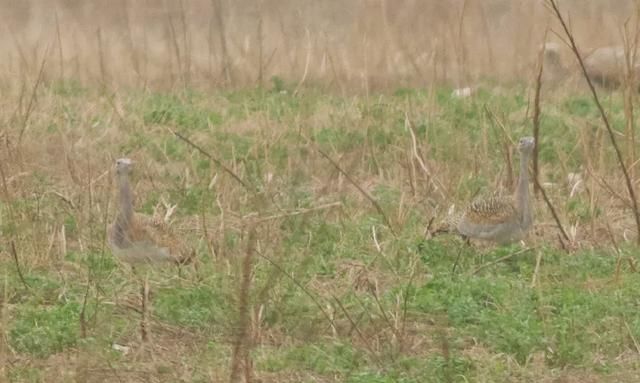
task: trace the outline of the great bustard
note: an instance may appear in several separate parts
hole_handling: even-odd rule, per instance
[[[625,48],[622,46],[603,46],[587,51],[580,52],[588,76],[592,82],[605,88],[615,89],[623,85],[627,79],[625,74],[626,68],[625,60],[626,60]],[[566,79],[577,76],[582,77],[580,70],[578,68],[567,66],[562,63],[560,53],[561,47],[558,43],[548,42],[543,45],[544,63],[543,74],[545,82],[553,86],[563,83]],[[630,69],[632,75],[637,79],[640,75],[640,64],[636,63]]]
[[[462,212],[449,217],[447,224],[449,230],[440,231],[454,231],[467,238],[478,239],[502,243],[507,243],[521,240],[532,226],[533,220],[529,195],[528,176],[528,161],[533,150],[535,143],[533,137],[522,137],[519,142],[518,149],[520,153],[520,173],[514,196],[494,197],[483,199],[477,199],[467,206]]]
[[[133,266],[147,264],[169,263],[180,264],[188,262],[191,258],[192,253],[181,242],[161,217],[144,215],[134,211],[133,202],[133,195],[130,183],[130,174],[134,163],[126,157],[116,160],[116,171],[119,194],[118,212],[113,224],[108,227],[107,240],[113,254],[120,260]],[[146,322],[146,311],[148,299],[148,280],[146,272],[142,288],[142,311],[141,332],[143,341],[147,339]]]

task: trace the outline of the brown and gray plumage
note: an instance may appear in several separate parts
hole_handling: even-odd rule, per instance
[[[134,265],[148,263],[183,263],[189,258],[185,256],[186,251],[177,238],[171,231],[168,226],[161,217],[144,215],[134,211],[133,202],[133,195],[130,184],[130,174],[134,163],[128,158],[116,159],[116,170],[119,193],[119,202],[117,215],[114,222],[108,229],[107,237],[108,243],[114,255],[124,262]]]
[[[584,60],[584,64],[589,77],[594,83],[606,88],[616,88],[622,85],[626,79],[625,76],[625,50],[623,46],[605,46],[597,48],[585,55]],[[637,79],[640,74],[640,64],[635,64],[631,70],[633,74]]]
[[[592,82],[606,88],[616,89],[625,83],[626,79],[625,69],[626,65],[625,47],[621,46],[603,46],[587,51],[580,52],[588,76]],[[562,63],[560,52],[561,48],[559,44],[551,42],[543,44],[544,71],[543,74],[544,82],[554,86],[558,85],[573,76],[583,76],[579,68],[567,66]],[[631,68],[631,72],[636,79],[640,77],[640,64],[635,63]]]
[[[520,173],[517,186],[513,196],[488,198],[475,200],[465,209],[460,213],[451,215],[446,225],[464,237],[491,241],[499,243],[507,243],[521,240],[532,226],[533,220],[530,203],[528,181],[528,161],[535,144],[533,137],[525,137],[520,139],[518,147],[520,154]]]

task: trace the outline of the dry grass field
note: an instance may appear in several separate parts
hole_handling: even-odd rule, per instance
[[[640,382],[640,293],[638,239],[632,200],[612,141],[568,47],[562,45],[561,59],[577,75],[542,84],[541,102],[535,103],[536,69],[542,42],[567,40],[559,23],[544,2],[498,0],[358,1],[228,0],[152,1],[0,1],[4,29],[0,43],[0,262],[0,381],[15,382],[542,382]],[[533,195],[535,223],[526,243],[501,246],[472,241],[471,247],[453,235],[430,235],[452,208],[458,209],[478,195],[509,194],[517,176],[517,138],[532,134],[532,120],[539,117],[539,178],[545,192]],[[175,206],[168,223],[197,252],[191,264],[134,270],[111,255],[105,236],[117,203],[114,162],[125,155],[135,161],[133,184],[137,211],[163,214]],[[560,4],[582,52],[605,45],[633,45],[639,14],[634,1],[591,2],[564,0]],[[633,187],[638,185],[635,93],[627,88],[597,90]],[[148,307],[141,309],[139,273],[148,273],[151,291]],[[141,312],[148,318],[148,342],[141,341]],[[454,97],[454,89],[472,87],[469,97]]]
[[[130,1],[29,0],[20,2],[2,0],[3,37],[0,48],[3,59],[0,68],[4,87],[22,83],[18,80],[37,75],[44,60],[44,77],[51,80],[72,78],[87,84],[102,85],[114,89],[180,89],[185,87],[208,90],[226,87],[266,86],[274,75],[298,85],[310,84],[347,93],[375,91],[403,86],[422,87],[443,84],[463,86],[482,78],[507,82],[519,82],[528,77],[538,49],[548,28],[557,29],[557,24],[542,1],[518,0],[486,0],[481,2],[464,0],[341,1],[337,0],[230,0]],[[570,17],[571,25],[585,50],[621,43],[623,26],[635,13],[634,1],[630,0],[595,1],[565,0],[560,4]]]

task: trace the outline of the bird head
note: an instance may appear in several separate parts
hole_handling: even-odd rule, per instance
[[[560,46],[558,43],[552,42],[547,42],[542,45],[542,49],[544,53],[545,59],[549,59],[555,61],[559,61],[560,57]]]
[[[535,145],[535,141],[533,137],[523,137],[519,140],[518,149],[521,153],[530,153],[532,152]]]
[[[130,173],[133,163],[132,159],[126,158],[120,158],[116,160],[116,173],[119,175],[126,175]]]

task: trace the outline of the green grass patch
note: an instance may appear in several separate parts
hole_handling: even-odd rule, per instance
[[[229,320],[226,316],[229,312],[228,303],[223,300],[215,291],[211,286],[199,286],[190,288],[183,287],[165,288],[158,291],[158,295],[154,301],[154,313],[162,320],[175,324],[188,327],[205,329],[214,326],[219,326]]]
[[[197,103],[201,100],[201,96],[193,93],[187,93],[180,96],[171,94],[153,93],[147,99],[144,107],[143,116],[143,120],[145,124],[156,125],[169,125],[178,127],[187,131],[200,130],[207,130],[211,127],[222,124],[223,119],[222,115],[214,111],[209,107],[201,106]]]
[[[9,334],[11,346],[17,351],[39,357],[43,357],[55,353],[64,351],[66,348],[75,346],[78,340],[80,304],[76,302],[67,302],[49,306],[22,306],[15,315]]]

